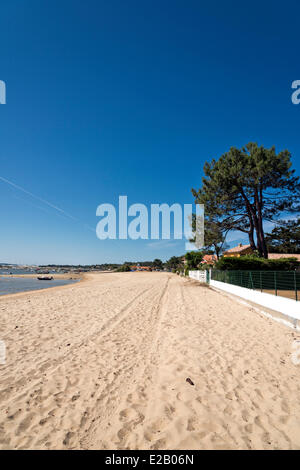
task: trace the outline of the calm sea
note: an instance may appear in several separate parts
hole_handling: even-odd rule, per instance
[[[57,286],[61,286],[71,284],[78,282],[78,280],[72,280],[58,279],[47,281],[46,280],[40,281],[36,279],[32,278],[16,278],[12,277],[8,278],[0,276],[0,295],[11,294],[20,292],[24,292],[33,290],[37,290]]]

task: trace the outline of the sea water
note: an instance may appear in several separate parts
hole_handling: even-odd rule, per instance
[[[62,279],[44,280],[40,281],[35,278],[6,277],[0,276],[0,295],[12,294],[16,293],[42,289],[47,288],[66,285],[78,282],[78,280]]]

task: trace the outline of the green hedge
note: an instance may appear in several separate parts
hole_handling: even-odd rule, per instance
[[[245,255],[247,256],[235,257],[222,257],[216,264],[214,268],[218,270],[247,270],[251,271],[255,270],[264,271],[292,271],[296,269],[300,269],[300,262],[296,259],[291,258],[279,259],[267,259],[256,257],[252,255]]]

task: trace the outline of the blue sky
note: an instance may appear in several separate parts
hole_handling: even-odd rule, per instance
[[[158,258],[164,259],[184,253],[184,242],[176,240],[166,241],[98,240],[94,230],[97,224],[96,209],[100,203],[116,203],[119,195],[128,195],[128,203],[192,203],[193,199],[190,190],[200,186],[204,161],[217,158],[232,146],[241,146],[252,140],[266,146],[275,145],[278,151],[287,148],[292,152],[294,167],[300,175],[300,144],[299,139],[300,107],[291,103],[291,82],[300,78],[299,61],[299,22],[300,6],[296,2],[251,2],[246,9],[242,2],[160,1],[68,1],[11,0],[1,4],[0,29],[1,58],[0,65],[0,79],[7,83],[7,105],[0,105],[1,161],[1,176],[75,217],[76,221],[0,180],[0,261],[20,263],[95,263]]]

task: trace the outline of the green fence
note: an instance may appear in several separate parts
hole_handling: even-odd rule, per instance
[[[230,271],[212,270],[211,275],[212,280],[223,282],[255,290],[289,298],[299,301],[300,299],[300,272],[294,271],[242,271],[232,270]]]

